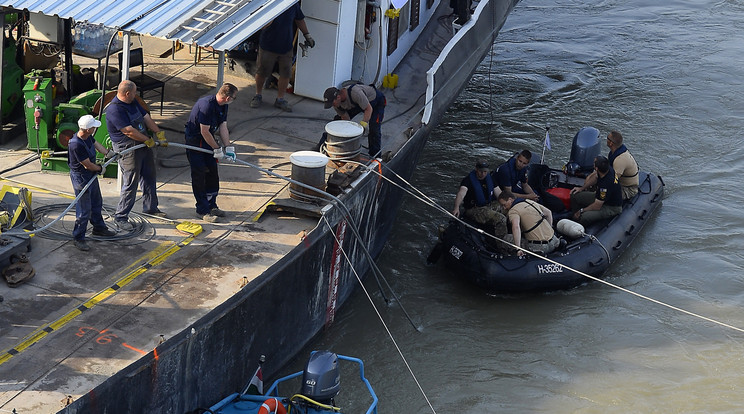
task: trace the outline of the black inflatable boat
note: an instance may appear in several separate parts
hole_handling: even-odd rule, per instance
[[[640,171],[639,176],[639,193],[625,202],[622,213],[608,221],[595,223],[585,229],[584,234],[574,239],[556,232],[562,239],[560,247],[547,256],[553,263],[531,255],[521,256],[499,254],[494,240],[453,219],[440,236],[440,241],[430,257],[430,262],[442,257],[446,265],[456,276],[492,292],[516,293],[521,292],[540,292],[570,289],[590,280],[573,269],[599,278],[633,241],[661,203],[664,184],[661,177]],[[593,159],[600,152],[599,131],[591,127],[584,127],[574,137],[571,160],[562,170],[553,169],[541,164],[530,165],[529,181],[531,186],[543,199],[543,203],[554,211],[554,225],[563,217],[568,217],[570,212],[562,211],[561,203],[566,206],[569,189],[583,184],[583,178],[592,167]]]

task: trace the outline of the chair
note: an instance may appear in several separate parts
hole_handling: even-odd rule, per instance
[[[144,66],[143,49],[141,48],[130,49],[130,54],[129,69],[139,66],[141,69],[140,74],[130,74],[129,79],[135,83],[139,91],[142,98],[144,98],[144,92],[147,91],[160,89],[160,113],[162,116],[164,97],[164,92],[165,82],[152,77],[144,73]],[[118,53],[119,63],[119,68],[122,69],[123,53]]]

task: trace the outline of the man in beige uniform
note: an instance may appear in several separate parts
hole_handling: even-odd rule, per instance
[[[607,145],[610,149],[608,159],[622,188],[623,196],[623,200],[627,200],[633,197],[638,193],[639,181],[639,169],[637,163],[624,144],[622,135],[616,131],[611,131],[607,137]],[[586,178],[583,186],[572,188],[571,194],[585,191],[597,184],[597,175],[595,170]]]
[[[509,191],[501,192],[497,199],[503,210],[507,212],[508,218],[512,225],[512,233],[514,240],[514,244],[535,253],[545,255],[555,250],[561,244],[552,227],[552,213],[548,208],[534,201],[516,197]],[[524,251],[520,250],[516,253],[520,256],[524,255]],[[525,242],[523,247],[522,237],[524,237]]]

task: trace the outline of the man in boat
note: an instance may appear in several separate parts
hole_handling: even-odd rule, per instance
[[[456,196],[455,204],[452,213],[455,217],[460,217],[460,207],[464,202],[464,216],[480,224],[491,224],[494,228],[494,235],[499,238],[503,238],[507,234],[506,222],[506,218],[499,210],[499,206],[495,199],[495,185],[489,171],[489,165],[483,160],[477,160],[475,167],[462,181],[458,192]]]
[[[594,222],[610,218],[621,213],[623,200],[623,195],[621,186],[607,158],[603,156],[597,156],[594,161],[594,172],[597,176],[596,191],[582,191],[571,195],[571,204],[574,220],[580,222],[585,227]]]
[[[359,122],[368,134],[368,150],[370,156],[375,157],[378,155],[381,149],[381,126],[384,116],[384,111],[386,104],[386,98],[384,94],[373,86],[360,84],[353,84],[347,87],[339,89],[334,87],[327,88],[324,94],[324,105],[326,109],[333,107],[340,119],[346,120],[350,120],[359,113],[363,113],[362,120]]]
[[[273,73],[274,64],[278,65],[279,78],[277,84],[277,96],[273,106],[291,113],[292,109],[284,97],[288,86],[292,70],[294,55],[294,40],[296,31],[295,26],[302,32],[305,39],[305,44],[311,48],[315,47],[315,42],[309,32],[299,3],[295,3],[284,12],[263,28],[260,35],[258,57],[257,61],[258,67],[255,78],[256,86],[256,94],[250,103],[250,108],[259,108],[262,103],[262,92],[266,79]]]
[[[639,181],[639,169],[637,163],[624,144],[622,135],[617,131],[612,131],[608,134],[606,143],[610,150],[608,155],[608,159],[622,188],[623,200],[627,200],[633,197],[638,193]],[[572,188],[571,194],[573,194],[584,191],[593,187],[597,181],[597,175],[593,171],[585,180],[584,186]]]
[[[555,250],[560,245],[560,240],[556,237],[552,226],[553,222],[552,213],[548,208],[534,201],[518,197],[508,191],[502,191],[497,199],[502,208],[507,214],[512,227],[512,233],[515,245],[525,248],[532,252],[545,255]],[[524,250],[517,250],[519,256],[524,255]]]
[[[532,156],[531,152],[525,149],[515,156],[510,159],[499,167],[494,173],[494,178],[499,187],[497,194],[503,191],[507,191],[521,198],[538,201],[539,197],[533,190],[528,183],[527,174],[529,162]]]

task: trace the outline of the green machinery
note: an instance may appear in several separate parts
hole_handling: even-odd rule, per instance
[[[74,97],[67,103],[61,103],[55,107],[53,103],[52,90],[52,79],[41,76],[31,76],[23,89],[28,149],[40,153],[41,157],[42,170],[62,172],[69,172],[67,149],[69,141],[78,130],[77,120],[84,115],[89,114],[95,115],[92,109],[102,94],[101,90],[94,89]],[[105,121],[105,113],[101,117],[102,126],[97,129],[94,139],[107,148],[112,148]],[[105,177],[116,177],[117,168],[108,168]],[[103,161],[104,154],[97,154],[97,161]]]
[[[15,62],[16,46],[12,39],[5,39],[5,46],[3,50],[3,79],[2,98],[3,102],[2,109],[2,115],[3,119],[8,119],[16,107],[16,105],[21,97],[21,90],[23,83],[23,69]]]

